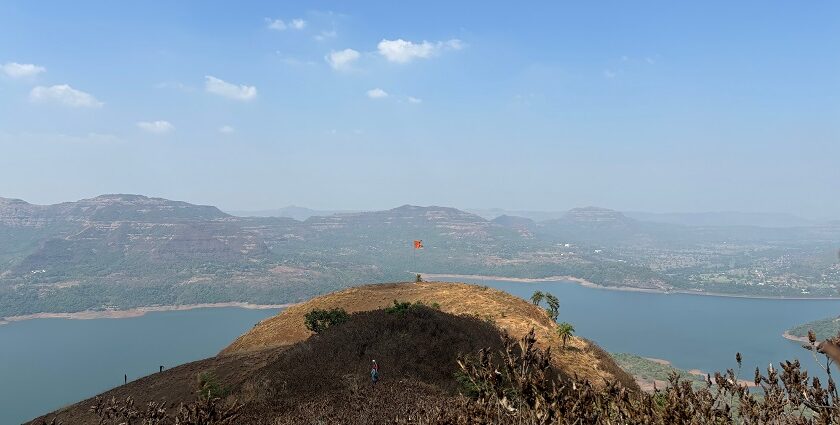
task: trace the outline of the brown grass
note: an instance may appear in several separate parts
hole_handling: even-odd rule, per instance
[[[304,315],[314,309],[342,308],[349,312],[368,311],[384,308],[392,304],[394,300],[414,302],[421,301],[427,304],[438,303],[442,312],[458,315],[472,315],[491,321],[517,339],[524,337],[533,327],[540,348],[552,347],[552,363],[558,370],[571,376],[576,375],[597,385],[602,385],[606,381],[618,381],[629,388],[637,388],[633,379],[616,365],[612,359],[595,344],[583,338],[577,337],[569,338],[566,349],[561,349],[561,341],[554,331],[555,325],[542,309],[522,299],[502,291],[486,287],[461,283],[431,282],[364,285],[317,297],[307,302],[290,307],[274,317],[263,321],[222,351],[222,355],[251,352],[269,348],[291,345],[307,339],[312,333],[304,326]]]

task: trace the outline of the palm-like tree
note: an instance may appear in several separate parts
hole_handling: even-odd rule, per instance
[[[544,296],[546,301],[548,305],[547,311],[552,320],[556,322],[559,314],[559,301],[557,297],[547,292]]]
[[[568,339],[574,335],[575,329],[573,325],[567,322],[563,322],[557,325],[556,332],[560,338],[561,337],[563,344],[563,348],[565,348]]]
[[[545,296],[540,290],[534,292],[530,298],[531,302],[535,305],[539,305],[542,300],[543,300]]]

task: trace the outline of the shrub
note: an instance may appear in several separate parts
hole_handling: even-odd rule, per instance
[[[307,329],[315,333],[319,333],[328,327],[344,323],[349,319],[349,315],[344,309],[338,308],[334,308],[330,310],[314,309],[305,315],[305,322]]]
[[[412,309],[424,307],[427,307],[425,303],[421,301],[416,301],[415,303],[407,302],[401,302],[394,300],[392,306],[385,308],[385,311],[390,314],[402,314]],[[431,308],[438,310],[441,307],[436,303],[432,303]]]
[[[198,389],[199,397],[204,398],[210,398],[208,399],[223,397],[227,394],[227,390],[220,382],[214,371],[203,371],[198,376]]]

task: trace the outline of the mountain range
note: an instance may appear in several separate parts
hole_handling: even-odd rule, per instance
[[[176,304],[240,301],[277,304],[296,301],[363,282],[407,280],[416,271],[426,272],[525,277],[574,276],[607,286],[625,286],[665,290],[692,282],[661,269],[659,257],[686,246],[695,247],[687,255],[709,257],[709,246],[720,243],[755,243],[766,240],[787,244],[837,240],[838,226],[825,225],[794,228],[688,226],[637,220],[617,211],[594,207],[572,209],[555,219],[536,221],[527,217],[504,215],[489,219],[451,207],[406,205],[385,211],[351,212],[309,216],[304,220],[282,217],[238,217],[212,207],[137,195],[113,194],[52,205],[34,205],[21,200],[0,198],[0,316]],[[411,241],[422,238],[425,248],[415,253]],[[731,258],[719,257],[720,264],[732,264]]]

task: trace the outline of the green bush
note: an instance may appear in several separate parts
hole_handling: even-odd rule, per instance
[[[203,371],[198,376],[198,387],[199,397],[209,399],[221,398],[227,395],[227,390],[220,382],[214,371]]]
[[[385,311],[390,314],[401,314],[405,312],[415,308],[426,307],[438,310],[440,309],[440,305],[435,302],[428,306],[422,301],[416,301],[415,303],[407,302],[401,302],[394,300],[392,306],[385,308]]]
[[[344,323],[349,319],[349,315],[344,309],[338,308],[334,308],[330,310],[314,309],[305,315],[305,322],[307,329],[318,334],[328,327]]]

